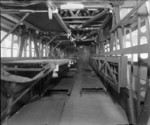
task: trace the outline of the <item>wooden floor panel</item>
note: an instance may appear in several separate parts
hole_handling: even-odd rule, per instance
[[[58,125],[60,120],[61,115],[64,107],[65,101],[64,99],[58,99],[44,98],[42,99],[37,101],[31,102],[33,103],[28,104],[25,106],[18,112],[10,118],[7,125]]]
[[[92,94],[92,93],[80,95],[80,91],[82,88],[86,88],[103,87],[102,83],[101,82],[98,77],[95,77],[96,74],[92,73],[94,72],[89,72],[87,73],[83,71],[81,71],[78,75],[73,89],[72,94],[70,98],[67,102],[64,109],[63,114],[61,118],[61,121],[59,125],[108,125],[127,124],[128,122],[125,113],[121,107],[112,101],[112,100],[109,95],[104,93]]]
[[[127,124],[128,122],[125,113],[121,107],[117,104],[113,102],[109,95],[104,93],[105,92],[99,93],[92,93],[80,94],[82,88],[94,88],[98,87],[102,88],[104,87],[99,79],[93,71],[89,70],[86,65],[86,68],[81,66],[81,70],[78,72],[74,74],[74,77],[66,79],[62,79],[59,84],[55,87],[52,89],[65,89],[73,87],[72,91],[71,96],[70,96],[66,98],[61,97],[61,95],[54,95],[51,97],[47,97],[41,100],[36,101],[29,104],[23,108],[10,119],[9,120],[8,125],[108,125]],[[74,85],[70,83],[74,81]]]

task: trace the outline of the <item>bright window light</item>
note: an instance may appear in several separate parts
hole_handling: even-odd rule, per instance
[[[63,9],[73,9],[71,10],[78,9],[84,9],[84,5],[83,4],[79,4],[75,3],[77,4],[73,3],[66,3],[68,4],[64,4],[60,5],[60,8]]]
[[[138,62],[138,54],[133,54],[133,62]]]
[[[150,7],[150,1],[146,1],[146,4],[148,12],[150,15],[150,10],[149,5]]]
[[[140,56],[142,59],[147,59],[148,57],[148,53],[141,53]]]

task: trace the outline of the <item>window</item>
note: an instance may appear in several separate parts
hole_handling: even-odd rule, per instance
[[[19,46],[19,41],[20,37],[16,36],[18,35],[11,34],[7,37],[6,38],[1,44],[1,57],[17,57],[18,56]],[[4,31],[3,31],[1,31],[1,39],[8,33]]]
[[[120,11],[120,19],[122,19],[133,9],[131,8],[122,8]]]
[[[149,55],[148,53],[141,53],[140,56],[140,58],[145,59],[146,59],[150,56]]]
[[[19,47],[18,43],[14,43],[13,46],[13,57],[17,57],[18,55]]]
[[[27,44],[26,48],[27,46],[26,51],[26,57],[29,57],[30,52],[29,49],[29,43],[30,45],[29,40],[28,38],[27,42],[26,46]]]
[[[32,54],[32,57],[35,57],[35,50],[34,41],[31,41],[31,45],[32,51],[31,50]]]
[[[105,52],[109,52],[110,51],[110,47],[109,44],[106,44],[105,47]]]
[[[12,44],[12,55],[13,57],[17,57],[18,56],[19,48],[19,43],[20,37],[16,35],[12,35],[12,42],[11,40]]]
[[[11,46],[12,38],[12,34],[10,34],[1,44],[1,57],[11,57]],[[1,39],[8,33],[4,31],[3,31],[1,31]]]
[[[47,46],[43,45],[43,57],[46,57],[46,47]]]
[[[133,41],[132,45],[134,46],[137,46],[138,44],[138,30],[136,30],[132,32],[132,43]]]

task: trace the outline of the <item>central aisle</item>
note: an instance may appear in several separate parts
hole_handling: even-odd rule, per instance
[[[66,103],[60,120],[60,124],[58,125],[109,125],[126,124],[128,123],[127,120],[126,116],[124,112],[121,108],[120,106],[113,102],[109,96],[103,92],[101,93],[92,93],[79,95],[82,88],[94,88],[98,87],[102,88],[103,86],[98,77],[96,77],[96,76],[92,70],[90,72],[90,68],[84,63],[80,63],[84,65],[80,65],[79,67],[80,71],[78,72],[76,76],[76,80],[73,88],[71,96]]]
[[[56,86],[52,88],[50,86],[50,92],[56,90],[69,90],[71,93],[71,95],[60,93],[56,93],[51,95],[47,95],[38,99],[32,101],[23,107],[10,118],[7,125],[121,125],[126,124],[128,123],[124,112],[120,106],[113,102],[108,94],[103,91],[97,92],[90,92],[86,93],[82,91],[82,95],[81,93],[81,89],[86,88],[103,88],[103,86],[101,82],[94,72],[88,67],[88,64],[81,62],[79,66],[80,71],[76,73],[71,71],[58,82],[58,84],[56,83],[55,82]]]

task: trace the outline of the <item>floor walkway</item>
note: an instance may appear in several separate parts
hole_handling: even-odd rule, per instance
[[[27,105],[23,108],[17,113],[9,120],[8,125],[117,125],[128,124],[127,119],[125,113],[120,106],[113,102],[109,95],[108,94],[103,92],[99,93],[83,93],[81,96],[81,89],[84,88],[103,88],[103,86],[101,82],[94,72],[92,71],[88,65],[80,65],[79,68],[79,72],[73,74],[74,76],[73,78],[69,77],[71,78],[64,79],[53,89],[66,89],[68,85],[70,87],[72,91],[71,96],[67,97],[68,98],[59,97],[59,95],[51,97],[45,97],[42,99],[35,102],[33,102]],[[73,81],[74,84],[70,85]],[[65,84],[64,86],[62,85]]]
[[[120,106],[113,102],[109,95],[104,93],[105,92],[94,94],[96,93],[86,94],[82,94],[82,97],[80,94],[81,89],[84,88],[102,88],[103,86],[99,79],[93,71],[90,71],[90,69],[88,66],[84,66],[79,68],[83,70],[80,70],[76,77],[76,79],[73,90],[72,89],[72,94],[68,101],[67,102],[64,108],[60,123],[59,125],[111,125],[126,124],[128,123],[124,112],[121,108]]]

